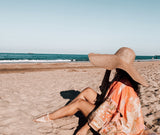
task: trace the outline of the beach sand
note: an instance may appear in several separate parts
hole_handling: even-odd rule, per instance
[[[36,116],[39,116],[48,112],[51,112],[65,105],[71,100],[81,91],[86,87],[90,87],[99,92],[99,87],[103,78],[105,71],[105,69],[93,67],[90,63],[86,62],[81,63],[81,62],[76,63],[58,63],[18,64],[0,64],[0,134],[3,135],[69,135],[73,135],[82,121],[78,117],[82,115],[66,117],[49,123],[36,123],[31,120]],[[160,132],[160,61],[154,61],[149,62],[134,62],[135,66],[140,73],[144,76],[150,85],[149,87],[141,87],[141,97],[142,109],[144,116],[145,124],[150,128],[156,132]],[[91,131],[89,134],[92,135]]]

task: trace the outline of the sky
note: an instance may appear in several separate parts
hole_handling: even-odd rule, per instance
[[[132,48],[136,53],[138,55],[160,55],[160,0],[0,0],[0,52],[29,53],[53,53],[76,54],[87,54],[91,52],[98,53],[115,53],[119,48],[124,46]]]

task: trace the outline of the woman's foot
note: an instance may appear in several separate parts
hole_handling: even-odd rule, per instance
[[[35,119],[33,119],[34,122],[45,123],[45,122],[49,122],[53,121],[49,118],[49,114],[47,114],[42,116],[41,116]]]

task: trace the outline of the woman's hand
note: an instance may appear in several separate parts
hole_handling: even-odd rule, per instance
[[[75,134],[78,135],[87,135],[87,133],[90,128],[88,125],[88,123],[87,123]]]

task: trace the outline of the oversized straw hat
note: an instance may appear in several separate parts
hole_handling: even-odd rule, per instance
[[[141,84],[144,86],[148,86],[148,84],[144,78],[139,74],[135,68],[134,69],[133,63],[135,59],[135,54],[133,50],[129,48],[125,47],[120,48],[115,54],[97,54],[91,53],[88,55],[89,57],[90,62],[94,65],[100,67],[110,70],[118,68],[123,70],[127,72],[132,78],[132,79]]]

